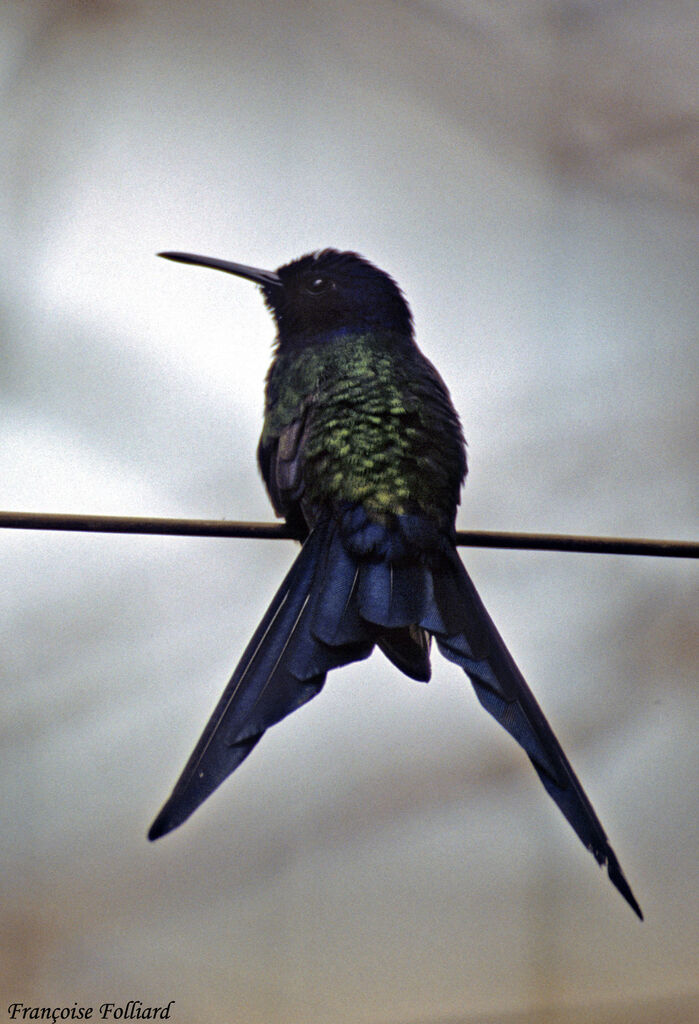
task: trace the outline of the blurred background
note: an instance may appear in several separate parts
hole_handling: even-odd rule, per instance
[[[469,442],[470,466],[459,527],[697,539],[697,50],[699,15],[693,0],[395,0],[168,0],[4,0],[1,18],[0,508],[19,510],[266,520],[272,516],[254,460],[273,330],[257,290],[246,282],[155,259],[159,249],[189,250],[271,268],[318,247],[354,248],[396,276],[412,304],[420,344],[448,381]],[[640,925],[548,799],[524,755],[481,708],[460,671],[437,657],[429,687],[407,681],[380,656],[333,674],[319,698],[269,732],[243,767],[180,830],[151,846],[144,837],[296,550],[289,542],[5,532],[0,537],[1,750],[2,760],[0,1020],[9,1005],[168,1004],[175,1024],[580,1024],[673,1024],[698,1018],[697,942],[696,562],[463,549],[463,559],[580,776],[647,917]]]

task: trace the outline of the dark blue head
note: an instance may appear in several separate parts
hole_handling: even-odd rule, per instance
[[[328,249],[304,256],[281,267],[276,271],[283,287],[275,289],[263,286],[265,300],[277,323],[280,348],[327,339],[338,334],[384,330],[412,338],[412,317],[405,299],[396,283],[391,277],[357,254]]]
[[[212,267],[253,281],[260,286],[266,303],[277,323],[279,348],[283,350],[331,340],[338,335],[358,332],[389,331],[410,340],[412,336],[412,317],[404,296],[392,278],[356,253],[326,249],[302,257],[280,267],[274,273],[221,260],[181,253],[161,253],[165,258]]]

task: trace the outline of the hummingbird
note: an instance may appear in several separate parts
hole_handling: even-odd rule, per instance
[[[324,248],[269,271],[210,257],[178,252],[159,253],[167,260],[217,269],[257,284],[277,327],[272,362],[266,378],[264,422],[257,453],[259,468],[276,514],[283,518],[303,545],[236,668],[177,783],[148,833],[151,841],[180,826],[249,755],[267,729],[318,695],[330,670],[367,658],[377,646],[402,673],[416,681],[429,681],[431,644],[467,674],[481,704],[525,750],[546,791],[641,921],[644,917],[598,818],[558,740],[489,615],[455,548],[455,519],[467,470],[466,448],[461,423],[443,379],[415,343],[412,313],[400,288],[390,276],[357,253]]]

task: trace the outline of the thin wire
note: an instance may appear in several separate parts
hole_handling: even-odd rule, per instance
[[[259,539],[295,539],[296,535],[284,524],[206,520],[0,511],[0,528],[42,530],[238,538]],[[541,550],[689,558],[699,558],[699,542],[656,539],[596,537],[573,535],[503,532],[492,531],[456,531],[456,545],[508,549]]]

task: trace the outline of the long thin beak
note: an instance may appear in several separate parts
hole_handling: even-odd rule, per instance
[[[282,288],[282,281],[275,272],[251,267],[215,258],[180,252],[162,252],[157,255],[172,261],[203,266],[223,271],[252,281],[266,288]]]

